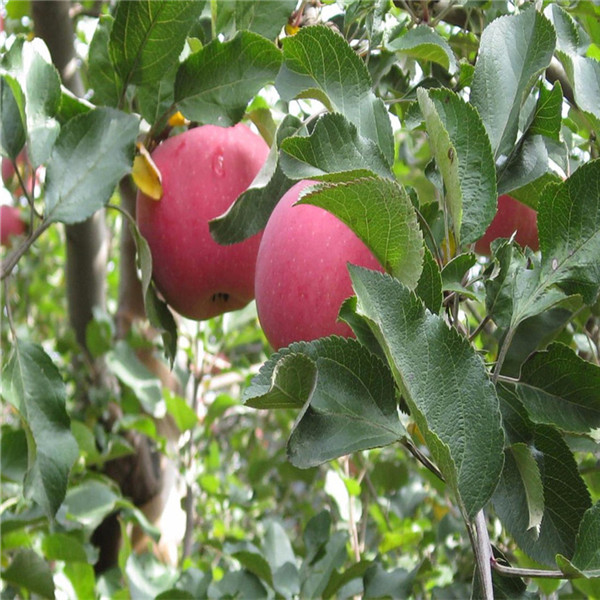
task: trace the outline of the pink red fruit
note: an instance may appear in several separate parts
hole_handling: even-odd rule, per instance
[[[292,187],[281,199],[274,210],[263,233],[256,264],[256,301],[260,323],[270,344],[277,350],[295,341],[307,341],[333,334],[351,337],[352,331],[345,323],[336,321],[342,301],[354,294],[346,263],[382,270],[379,263],[367,247],[346,225],[324,209],[310,205],[294,205],[302,189],[314,182],[302,181]]]
[[[490,255],[490,243],[497,238],[510,238],[516,230],[515,241],[524,247],[528,246],[536,252],[539,248],[539,244],[537,228],[537,215],[536,211],[507,195],[503,195],[498,198],[498,208],[495,216],[482,238],[476,242],[475,249],[479,254]]]
[[[11,238],[15,236],[23,235],[26,231],[26,226],[21,218],[19,209],[13,206],[3,205],[0,208],[0,245],[7,247],[11,246]]]
[[[260,235],[256,235],[241,243],[228,246],[219,245],[211,238],[208,222],[226,211],[234,201],[250,184],[266,160],[269,148],[262,138],[243,125],[228,128],[206,125],[167,139],[154,150],[152,157],[162,176],[163,196],[158,202],[139,192],[137,199],[137,219],[140,230],[149,243],[153,260],[153,278],[158,288],[174,310],[189,318],[200,320],[243,307],[254,298],[254,273]]]

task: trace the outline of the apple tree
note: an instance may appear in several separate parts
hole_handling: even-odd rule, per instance
[[[449,598],[600,597],[600,9],[594,1],[215,0],[7,1],[0,9],[0,151],[2,155],[2,302],[1,575],[2,597],[127,598]],[[238,154],[226,149],[225,132],[244,131]],[[232,285],[244,280],[243,301],[230,306]],[[309,329],[327,313],[332,326]]]

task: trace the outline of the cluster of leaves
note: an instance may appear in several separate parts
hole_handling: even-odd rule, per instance
[[[476,520],[498,519],[504,530],[494,541],[495,563],[540,564],[573,584],[538,582],[532,588],[598,593],[600,516],[596,433],[600,424],[600,371],[598,351],[600,272],[600,166],[596,136],[600,122],[600,12],[591,2],[518,7],[508,3],[465,4],[436,15],[434,2],[420,15],[383,0],[349,2],[329,25],[308,26],[274,43],[296,6],[296,1],[162,1],[118,2],[98,18],[86,52],[90,101],[75,98],[63,87],[42,41],[11,36],[0,66],[0,152],[13,162],[26,144],[32,167],[46,170],[38,196],[27,198],[33,226],[28,238],[5,258],[2,267],[10,319],[2,334],[12,347],[1,374],[9,419],[2,436],[3,515],[3,580],[9,588],[52,597],[58,580],[76,596],[255,597],[394,597],[441,592],[446,568],[457,595],[470,593],[474,560],[463,561],[469,538],[479,560],[487,545]],[[89,385],[75,362],[79,350],[68,333],[50,329],[42,309],[15,306],[17,296],[62,307],[62,298],[27,286],[46,277],[36,257],[61,251],[56,225],[80,223],[109,203],[120,180],[130,173],[139,135],[149,148],[169,132],[169,118],[179,111],[193,123],[228,126],[248,117],[271,143],[270,157],[251,187],[210,228],[219,243],[236,243],[262,230],[280,196],[299,179],[319,180],[300,200],[327,209],[351,227],[381,261],[385,274],[349,266],[355,294],[339,312],[356,333],[356,341],[331,338],[294,344],[271,356],[243,389],[243,405],[230,393],[205,397],[206,412],[200,425],[195,404],[200,381],[210,381],[202,354],[230,356],[237,381],[246,381],[248,362],[264,361],[263,343],[252,314],[206,323],[179,338],[174,318],[152,288],[150,250],[132,222],[148,319],[162,334],[163,351],[178,369],[183,358],[194,374],[179,374],[182,389],[194,389],[194,409],[144,368],[133,351],[149,343],[136,332],[116,344],[113,318],[99,312],[88,327],[88,349],[119,383],[117,391]],[[168,414],[181,433],[180,467],[195,488],[200,521],[192,552],[179,570],[133,552],[128,524],[134,523],[156,541],[158,533],[141,512],[101,471],[108,461],[132,451],[124,432],[145,434],[165,456],[174,452],[156,424]],[[494,217],[498,194],[509,193],[538,211],[540,253],[521,249],[511,239],[494,242],[492,258],[481,262],[470,250]],[[114,511],[119,511],[123,543],[116,570],[96,578],[91,532]],[[493,575],[498,597],[524,595],[525,582]],[[103,427],[109,402],[118,402],[124,414],[110,430]],[[362,552],[354,514],[362,506]],[[400,561],[396,549],[410,547],[412,560]],[[478,579],[486,581],[488,564],[479,561]],[[408,460],[398,446],[407,447],[420,462]],[[86,403],[75,390],[86,387]]]

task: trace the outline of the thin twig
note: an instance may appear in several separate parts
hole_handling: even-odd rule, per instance
[[[48,229],[51,223],[43,222],[38,228],[31,232],[28,237],[24,240],[18,248],[17,248],[2,261],[2,265],[0,273],[0,280],[4,280],[12,271],[21,258],[37,238],[47,229]]]
[[[473,547],[475,554],[478,569],[482,595],[485,600],[493,600],[494,597],[491,570],[492,558],[492,550],[484,512],[480,510],[475,517],[474,524],[476,535],[475,543]]]
[[[501,369],[516,331],[516,328],[510,326],[501,348],[498,357],[494,370],[492,378],[492,382],[496,384],[500,375]]]
[[[469,342],[476,338],[479,333],[484,329],[491,318],[489,314],[487,314],[480,322],[474,331],[470,334],[469,338]]]
[[[438,477],[441,481],[445,481],[444,476],[435,464],[415,446],[413,442],[407,438],[404,438],[400,443],[411,452],[411,454],[429,470]]]
[[[567,574],[560,571],[512,567],[499,563],[496,558],[492,557],[491,561],[491,565],[494,570],[502,575],[509,577],[518,577],[556,579],[576,579],[582,577],[576,573],[571,574]]]

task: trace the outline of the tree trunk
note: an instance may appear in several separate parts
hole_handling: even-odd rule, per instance
[[[78,343],[85,349],[86,343],[85,333],[87,325],[92,318],[93,307],[106,308],[106,268],[108,252],[108,238],[104,210],[97,212],[84,223],[66,226],[67,249],[66,256],[66,273],[68,308],[71,325],[75,332]],[[33,0],[32,7],[35,34],[44,40],[49,49],[53,61],[60,74],[63,84],[78,96],[83,96],[85,91],[79,70],[73,42],[74,38],[74,27],[69,13],[72,3],[59,0]]]

